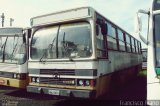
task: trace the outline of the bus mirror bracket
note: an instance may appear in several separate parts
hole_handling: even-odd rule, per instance
[[[142,27],[142,21],[140,15],[139,17],[139,13],[145,14],[149,15],[149,11],[143,10],[140,9],[140,11],[139,9],[136,15],[135,22],[135,32],[138,33],[139,36],[142,41],[143,41],[147,46],[149,42],[148,41],[148,40],[141,35]]]

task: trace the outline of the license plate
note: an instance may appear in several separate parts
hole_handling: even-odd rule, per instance
[[[5,80],[0,80],[0,85],[5,85]]]
[[[50,90],[47,92],[51,95],[59,95],[59,90]]]

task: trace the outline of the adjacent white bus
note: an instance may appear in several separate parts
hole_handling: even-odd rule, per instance
[[[138,22],[137,20],[138,26],[137,25],[138,32],[139,34],[141,39],[147,44],[147,52],[148,50],[147,59],[147,100],[160,100],[160,66],[160,0],[153,0],[150,8],[149,11],[144,10],[140,10],[137,12],[137,16]],[[141,23],[142,23],[140,18],[141,14],[145,14],[148,15],[148,34],[147,38],[149,39],[145,39],[145,37],[141,35]]]
[[[23,28],[11,27],[7,27],[9,28],[0,28],[0,85],[15,87],[20,88],[25,88],[28,83],[28,75],[27,64],[28,66],[27,59],[27,48],[28,48],[26,44],[27,44],[27,40],[26,33],[27,29],[23,30]]]
[[[112,22],[101,15],[92,8],[88,7],[83,7],[54,13],[35,17],[31,19],[31,24],[32,34],[30,38],[29,57],[28,65],[29,75],[29,84],[27,87],[27,91],[37,93],[53,95],[66,96],[70,97],[95,98],[101,96],[105,94],[110,95],[113,91],[117,90],[124,85],[127,81],[130,82],[133,77],[136,77],[137,73],[141,70],[142,62],[141,47],[141,43],[135,38]]]

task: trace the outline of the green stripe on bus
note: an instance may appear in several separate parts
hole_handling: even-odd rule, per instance
[[[156,71],[157,75],[160,75],[160,68],[156,68]]]

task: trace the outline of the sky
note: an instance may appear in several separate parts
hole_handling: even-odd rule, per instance
[[[14,19],[13,26],[24,27],[30,27],[30,18],[37,16],[55,12],[72,8],[82,7],[86,6],[90,6],[92,7],[104,16],[109,19],[116,24],[131,34],[136,38],[139,39],[139,37],[135,34],[134,27],[134,20],[138,9],[144,9],[148,10],[150,8],[151,2],[153,0],[0,0],[0,17],[3,12],[5,16],[5,24],[4,22],[5,27],[9,26],[9,19],[12,18]],[[0,20],[0,28],[1,26],[1,18]]]

